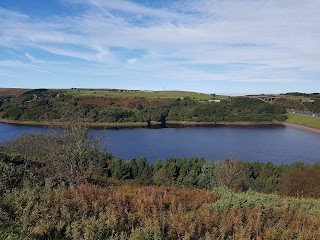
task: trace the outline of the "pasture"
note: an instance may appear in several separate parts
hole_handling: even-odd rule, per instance
[[[97,89],[69,89],[64,92],[70,95],[76,96],[80,96],[103,97],[112,97],[135,98],[172,98],[177,99],[175,98],[189,97],[195,100],[204,101],[211,99],[216,99],[221,100],[228,99],[228,96],[224,96],[212,94],[207,94],[194,92],[180,91],[143,91],[123,90]]]

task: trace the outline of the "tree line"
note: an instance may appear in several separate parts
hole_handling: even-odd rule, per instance
[[[116,107],[111,105],[106,107],[92,104],[83,104],[78,98],[51,90],[34,91],[27,92],[21,96],[6,102],[0,102],[0,112],[3,118],[25,121],[27,120],[34,121],[47,121],[54,120],[67,121],[75,115],[84,122],[144,122],[153,121],[165,123],[167,121],[184,121],[207,122],[222,122],[253,121],[257,122],[262,121],[273,121],[275,120],[282,121],[286,120],[285,107],[273,105],[263,102],[259,100],[242,97],[233,98],[229,100],[223,100],[218,103],[202,101],[196,101],[188,97],[180,98],[163,106],[144,106],[140,104],[127,107]]]
[[[181,159],[183,158],[170,158],[164,161],[159,160],[152,164],[148,163],[146,158],[127,160],[116,158],[109,163],[106,172],[107,176],[121,180],[135,180],[144,185],[165,185],[174,186],[180,188],[198,188],[211,190],[217,187],[226,187],[237,192],[243,192],[248,190],[252,190],[263,193],[277,193],[285,196],[300,197],[311,197],[320,198],[320,162],[310,165],[298,162],[288,165],[283,164],[277,165],[270,162],[246,162],[235,159],[227,159],[215,162],[199,158]]]

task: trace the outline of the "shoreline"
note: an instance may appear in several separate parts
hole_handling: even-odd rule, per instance
[[[76,124],[79,124],[80,126],[89,127],[98,127],[96,128],[103,127],[111,127],[109,128],[115,127],[119,128],[123,127],[124,128],[129,127],[127,128],[134,127],[147,127],[149,123],[145,122],[133,122],[113,123],[102,123],[98,122],[96,123],[84,122],[80,122]],[[22,121],[7,119],[0,118],[0,123],[14,124],[17,125],[38,126],[65,126],[70,124],[73,122],[69,122],[49,121]]]
[[[184,127],[201,126],[260,126],[286,126],[295,128],[311,132],[320,134],[320,128],[312,126],[297,123],[293,122],[264,122],[266,121],[260,122],[203,122],[181,121],[167,121],[164,125],[171,126],[180,126]],[[86,127],[99,128],[134,128],[156,126],[162,126],[161,122],[156,122],[152,121],[149,125],[147,122],[133,122],[111,123],[103,123],[99,122],[95,123],[84,122],[80,122],[79,125]],[[7,119],[0,118],[0,123],[14,124],[16,125],[39,126],[66,126],[72,122],[67,122],[51,121],[53,122],[45,121],[22,121]]]
[[[314,126],[306,125],[302,124],[289,121],[285,122],[283,122],[283,125],[290,127],[291,127],[307,131],[315,133],[320,134],[320,128]]]
[[[204,122],[182,121],[166,121],[165,125],[190,126],[200,126],[231,125],[247,126],[266,125],[282,125],[282,122],[242,122],[244,121],[238,122]],[[91,127],[142,127],[155,126],[159,126],[164,125],[160,122],[151,121],[149,125],[147,122],[114,122],[116,123],[98,122],[93,123],[87,122],[82,122],[76,123],[82,126]],[[7,119],[0,118],[0,123],[14,124],[18,125],[41,126],[64,126],[72,123],[71,122],[49,121],[21,121],[17,120]]]
[[[218,122],[201,122],[183,121],[166,121],[166,124],[169,125],[191,126],[197,126],[224,125],[229,125],[238,126],[236,125],[243,126],[248,126],[267,125],[282,125],[282,122],[268,122],[264,121],[260,122],[247,122],[243,121],[233,122],[224,122],[226,121]]]

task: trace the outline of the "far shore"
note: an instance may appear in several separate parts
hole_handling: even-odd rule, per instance
[[[244,126],[259,125],[282,125],[282,122],[269,122],[265,121],[257,122],[241,121],[233,122],[227,122],[223,121],[219,122],[201,122],[183,121],[166,121],[166,124],[168,125],[172,125],[191,126],[201,126],[220,125],[240,125]]]
[[[131,127],[147,127],[149,123],[145,122],[135,122],[109,123],[103,122],[105,123],[99,122],[92,123],[88,122],[77,122],[79,125],[87,127],[111,127],[109,128],[115,127],[119,128],[124,127],[122,128]],[[7,119],[0,118],[0,123],[4,123],[21,125],[38,126],[65,126],[71,124],[72,124],[72,122],[62,121],[22,121]]]
[[[296,128],[316,133],[320,134],[320,128],[312,126],[290,122],[278,122],[280,121],[268,122],[264,121],[260,122],[242,122],[244,121],[238,122],[203,122],[181,121],[166,121],[166,125],[177,126],[206,126],[223,125],[228,126],[226,125],[239,126],[250,126],[269,125],[280,126],[282,125]],[[76,123],[82,126],[96,128],[129,128],[142,127],[155,126],[159,126],[164,125],[160,122],[151,121],[149,125],[147,122],[123,122],[117,123],[96,122],[92,123],[88,122],[82,122]],[[71,122],[53,121],[22,121],[7,119],[0,118],[0,123],[4,123],[21,125],[38,126],[65,126],[71,124]]]
[[[302,124],[297,123],[288,121],[286,122],[284,122],[283,125],[299,129],[311,132],[320,134],[320,128],[318,127]]]
[[[282,122],[225,122],[204,122],[182,121],[166,121],[165,125],[196,126],[224,125],[241,125],[245,126],[258,125],[282,125]],[[155,126],[159,126],[164,125],[160,122],[152,121],[148,124],[147,122],[118,122],[114,123],[100,122],[93,122],[95,123],[87,122],[82,122],[76,123],[82,126],[93,127],[140,127]],[[0,123],[4,123],[21,125],[40,126],[63,126],[73,123],[66,121],[23,121],[7,119],[0,118]]]

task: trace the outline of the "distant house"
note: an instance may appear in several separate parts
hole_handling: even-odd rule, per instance
[[[211,99],[207,101],[209,102],[213,102],[220,103],[222,101],[220,100]]]

